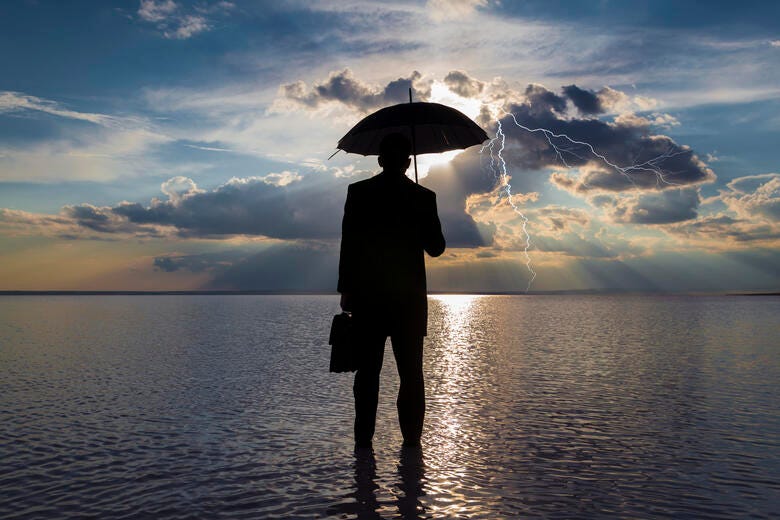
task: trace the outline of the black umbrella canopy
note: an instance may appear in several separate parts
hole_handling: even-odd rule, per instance
[[[411,102],[384,108],[366,117],[355,125],[338,143],[337,149],[366,156],[379,154],[379,147],[383,137],[396,132],[404,134],[412,141],[415,154],[439,153],[447,151],[467,148],[474,145],[483,143],[488,137],[484,130],[467,116],[456,109],[438,103],[420,102]]]

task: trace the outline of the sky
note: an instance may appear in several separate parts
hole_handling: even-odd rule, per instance
[[[376,158],[340,153],[330,159],[339,138],[364,116],[384,106],[407,101],[410,87],[416,100],[448,104],[471,116],[495,141],[460,152],[419,156],[420,183],[435,191],[448,249],[440,258],[426,260],[430,291],[527,291],[563,291],[759,292],[780,290],[780,3],[759,1],[727,2],[601,0],[597,2],[458,0],[387,2],[156,0],[110,1],[8,0],[0,8],[0,290],[214,290],[335,291],[341,220],[347,185],[379,172]],[[581,145],[526,130],[541,128],[570,137]]]

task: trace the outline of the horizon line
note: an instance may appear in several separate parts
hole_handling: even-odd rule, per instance
[[[340,294],[335,291],[304,291],[282,290],[154,290],[144,291],[122,290],[0,290],[0,296],[87,296],[92,295],[99,296],[124,295],[128,296],[203,295],[310,295],[335,296]],[[524,291],[428,291],[428,296],[449,295],[518,296],[569,295],[643,295],[698,296],[780,296],[780,291],[668,291],[645,289],[580,289],[578,290]]]

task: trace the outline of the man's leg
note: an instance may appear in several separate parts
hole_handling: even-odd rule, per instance
[[[412,445],[418,444],[422,433],[425,410],[425,399],[422,361],[423,345],[423,337],[415,335],[409,336],[396,335],[391,337],[392,345],[400,380],[400,387],[397,402],[399,421],[405,444]]]
[[[361,366],[356,372],[353,388],[353,393],[355,400],[355,416],[354,431],[356,446],[361,447],[366,447],[371,445],[375,429],[375,424],[378,400],[380,374],[382,366],[386,336],[374,336],[362,341],[362,348],[366,349],[362,353]]]

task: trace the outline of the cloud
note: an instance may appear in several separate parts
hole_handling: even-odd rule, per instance
[[[155,267],[163,271],[168,272],[174,272],[178,270],[182,266],[171,257],[156,257],[153,262]]]
[[[141,0],[138,15],[144,20],[150,22],[161,22],[165,20],[175,12],[178,8],[177,4],[172,0]]]
[[[581,115],[590,116],[610,112],[618,114],[614,122],[628,126],[648,127],[652,125],[657,126],[668,127],[680,125],[678,120],[669,114],[653,113],[651,118],[636,115],[633,110],[646,111],[652,110],[659,104],[658,100],[640,96],[636,96],[632,99],[623,92],[605,86],[597,92],[581,88],[573,84],[561,88],[564,96],[571,100]]]
[[[177,24],[174,28],[163,31],[163,35],[167,38],[172,39],[187,39],[201,32],[205,32],[211,28],[204,17],[196,15],[185,15],[179,19]]]
[[[669,226],[668,232],[709,248],[725,249],[735,244],[764,243],[768,246],[778,246],[780,241],[780,174],[769,173],[739,177],[728,182],[725,189],[720,190],[718,196],[712,199],[721,200],[731,214],[724,212],[705,216],[684,224]]]
[[[289,185],[275,184],[262,177],[234,178],[210,191],[189,192],[179,197],[170,197],[166,200],[153,199],[148,206],[135,203],[123,203],[107,210],[135,224],[151,224],[174,227],[180,236],[210,236],[255,235],[277,238],[337,238],[340,232],[341,210],[346,191],[346,183],[332,177],[326,182],[317,182],[310,175],[293,190]]]
[[[780,40],[773,40],[769,42],[772,47],[780,47]]]
[[[132,233],[137,228],[146,236],[154,229],[166,228],[182,237],[213,237],[239,235],[252,235],[284,239],[335,239],[339,237],[347,183],[360,179],[366,172],[350,177],[321,173],[302,176],[294,172],[284,171],[255,177],[233,178],[224,184],[208,191],[199,189],[192,179],[180,175],[162,183],[161,190],[168,200],[152,199],[148,205],[125,201],[112,207],[97,207],[86,204],[64,208],[65,214],[75,219],[79,225],[104,233]],[[478,154],[472,151],[460,155],[449,165],[434,167],[422,183],[436,192],[439,214],[448,244],[453,247],[477,247],[489,244],[492,239],[491,223],[477,223],[465,210],[468,194],[492,191],[496,179],[480,167]]]
[[[584,227],[590,223],[590,217],[586,211],[578,208],[568,208],[556,205],[550,205],[545,207],[533,209],[531,215],[537,226],[542,222],[547,223],[551,231],[557,232],[570,231],[573,225]]]
[[[640,254],[645,250],[642,245],[626,239],[614,231],[609,233],[585,210],[578,208],[569,208],[553,204],[542,207],[529,207],[521,209],[528,222],[506,204],[497,204],[487,196],[469,198],[469,205],[471,213],[477,222],[493,222],[494,228],[492,247],[494,252],[522,252],[527,249],[533,257],[540,252],[580,258],[626,258]],[[530,245],[523,229],[524,225],[530,236]]]
[[[562,87],[564,95],[570,99],[579,111],[583,114],[596,114],[603,113],[605,109],[598,95],[593,91],[582,89],[573,84]]]
[[[614,205],[612,217],[622,222],[640,224],[670,223],[696,218],[699,201],[698,191],[679,191],[685,188],[713,181],[716,175],[687,146],[678,144],[670,137],[653,133],[653,128],[677,125],[679,121],[667,114],[638,115],[632,112],[621,112],[609,122],[591,116],[644,103],[644,108],[654,106],[654,100],[644,98],[632,101],[622,92],[605,86],[597,92],[572,85],[563,86],[561,96],[539,84],[530,84],[519,94],[499,79],[487,84],[464,71],[456,70],[446,74],[445,85],[458,95],[486,99],[493,105],[503,102],[504,110],[512,114],[517,122],[533,129],[542,128],[591,144],[596,152],[603,155],[615,168],[601,160],[585,145],[577,145],[560,138],[552,138],[564,150],[561,157],[542,134],[529,132],[516,126],[512,116],[506,115],[500,120],[508,142],[504,151],[516,193],[530,192],[531,176],[521,175],[529,170],[557,169],[550,178],[553,185],[581,196],[610,193],[672,190],[668,196],[627,197]],[[438,192],[444,221],[449,227],[456,243],[464,247],[477,247],[489,244],[492,234],[488,220],[475,220],[465,200],[476,194],[486,194],[495,189],[495,180],[485,175],[485,168],[472,152],[466,152],[446,167],[434,168],[424,182]],[[338,103],[365,111],[387,95],[383,89],[370,87],[355,78],[349,70],[331,74],[328,80],[308,90],[302,82],[286,85],[286,96],[310,108],[320,107],[324,103]],[[489,105],[485,105],[479,120],[487,127],[494,125]],[[571,168],[565,172],[562,157]],[[569,100],[578,112],[573,114]]]
[[[210,15],[223,14],[233,9],[236,5],[231,2],[223,1],[210,4],[195,5],[191,11],[172,0],[141,0],[137,13],[139,18],[145,22],[154,24],[163,36],[168,39],[188,39],[200,33],[210,30],[212,26],[206,16]]]
[[[38,214],[24,211],[5,208],[0,208],[0,227],[6,236],[27,235],[32,233],[41,234],[72,233],[75,228],[71,219],[67,217],[59,215],[54,215]]]
[[[340,235],[344,201],[348,184],[368,174],[364,170],[350,176],[340,175],[338,168],[335,175],[325,171],[303,175],[290,171],[250,177],[234,178],[210,190],[202,190],[190,177],[176,176],[162,183],[161,190],[165,198],[153,198],[147,205],[136,202],[122,202],[113,206],[98,206],[83,204],[67,206],[62,209],[59,224],[66,226],[68,235],[87,232],[109,235],[156,237],[176,235],[183,237],[225,238],[237,235],[247,235],[283,239],[337,239]],[[491,191],[496,179],[479,166],[480,157],[474,150],[460,156],[450,165],[432,169],[424,184],[436,190],[440,218],[449,244],[456,247],[477,247],[491,243],[491,223],[476,223],[465,210],[465,201],[469,194]],[[43,219],[33,231],[38,232],[49,221]],[[23,219],[29,223],[32,214]]]
[[[18,92],[8,91],[2,91],[0,94],[0,114],[27,110],[31,110],[46,113],[60,117],[90,122],[96,124],[113,127],[120,125],[121,119],[104,114],[74,111],[66,108],[54,101]]]
[[[279,173],[270,173],[260,178],[266,183],[278,187],[286,186],[299,181],[303,178],[298,172],[289,171],[284,171]]]
[[[153,261],[153,265],[156,270],[167,272],[175,272],[185,270],[194,273],[199,273],[208,272],[215,275],[220,273],[227,269],[235,263],[244,259],[249,256],[248,252],[241,248],[232,248],[210,253],[191,254],[171,253],[154,257]]]
[[[556,94],[540,84],[529,84],[524,91],[525,103],[514,107],[516,109],[521,108],[529,115],[540,117],[550,116],[555,117],[553,113],[563,114],[567,112],[567,107],[565,98]],[[511,109],[508,111],[513,113],[516,111]]]
[[[315,243],[276,244],[266,250],[233,263],[226,267],[213,278],[205,288],[213,290],[252,290],[275,291],[315,291],[330,292],[335,291],[338,277],[338,250],[335,244]]]
[[[614,123],[625,127],[648,128],[651,126],[662,127],[667,129],[680,124],[678,120],[673,115],[655,112],[646,116],[642,116],[629,112],[620,114],[614,118]]]
[[[455,70],[448,73],[444,78],[444,82],[451,91],[463,97],[476,97],[484,91],[485,83],[469,76],[465,71]]]
[[[510,104],[505,110],[513,115],[504,116],[501,120],[503,130],[509,143],[505,154],[515,166],[529,169],[562,168],[562,157],[570,167],[578,168],[579,175],[573,178],[569,173],[555,172],[550,180],[559,187],[576,194],[598,191],[615,192],[633,190],[671,189],[714,181],[715,175],[687,146],[678,144],[668,136],[654,134],[650,132],[653,121],[639,117],[618,117],[612,122],[589,118],[581,119],[568,117],[565,99],[540,85],[528,85],[523,102]],[[562,151],[560,155],[541,132],[532,133],[517,126],[515,121],[531,129],[544,128],[556,134],[565,134],[574,140],[588,143],[611,163],[622,168],[640,165],[623,174],[594,155],[587,146],[575,144],[563,138],[550,138]]]
[[[176,176],[162,183],[161,190],[168,197],[170,201],[179,202],[186,197],[203,191],[199,190],[193,180],[187,177],[181,176]]]
[[[402,77],[388,83],[382,87],[373,86],[355,78],[350,68],[340,71],[332,72],[325,81],[314,84],[310,90],[303,81],[299,81],[282,85],[279,90],[280,98],[275,104],[275,109],[284,110],[299,107],[315,110],[327,104],[340,103],[359,112],[366,112],[388,105],[402,103],[408,101],[408,89],[412,87],[415,100],[420,101],[428,99],[430,95],[430,83],[422,80],[422,75],[415,70],[409,77]]]
[[[64,206],[60,214],[71,219],[78,226],[96,232],[110,234],[131,234],[140,237],[160,237],[164,234],[153,225],[143,225],[156,223],[152,222],[139,223],[130,221],[104,207],[99,207],[89,204],[80,204]]]
[[[0,180],[34,181],[90,180],[102,180],[115,178],[125,173],[141,173],[146,170],[149,160],[147,156],[150,148],[171,141],[171,138],[159,132],[151,122],[145,118],[132,116],[119,116],[75,110],[55,101],[21,93],[5,91],[0,93],[0,115],[21,113],[27,118],[35,117],[36,122],[48,129],[53,139],[23,141],[19,146],[4,148],[0,142]]]
[[[131,223],[120,217],[114,216],[107,212],[107,208],[96,207],[88,204],[73,206],[66,206],[56,215],[34,213],[6,208],[0,208],[0,231],[5,236],[42,236],[70,240],[115,240],[117,234],[121,233],[143,238],[158,238],[163,236],[162,230],[153,226],[144,226]]]
[[[449,247],[480,247],[491,243],[493,230],[489,224],[479,225],[467,210],[467,200],[470,195],[492,192],[496,184],[496,180],[480,163],[481,158],[475,148],[457,156],[448,164],[431,167],[427,176],[420,183],[436,192],[438,209],[444,233]]]
[[[7,181],[14,180],[23,182],[38,181],[51,181],[56,182],[86,180],[109,180],[126,175],[148,175],[154,161],[149,154],[154,148],[172,141],[169,137],[156,131],[141,127],[111,128],[98,127],[72,129],[59,138],[38,143],[31,143],[23,147],[0,149],[3,159],[0,163],[0,179]]]
[[[437,21],[441,21],[462,18],[467,18],[479,8],[487,6],[487,0],[428,0],[426,6],[432,18]]]
[[[701,201],[701,197],[697,188],[684,188],[651,193],[635,193],[627,196],[599,197],[593,204],[604,209],[614,222],[640,224],[666,224],[696,219]]]
[[[745,176],[731,180],[727,185],[726,189],[720,191],[720,197],[727,207],[743,218],[748,219],[762,219],[780,223],[780,174],[774,173],[767,174]]]
[[[767,246],[776,247],[780,241],[780,226],[737,218],[721,213],[706,216],[696,220],[668,227],[665,231],[683,237],[692,244],[696,244],[699,247],[716,250],[723,250],[731,248],[735,244],[749,244],[767,242]]]
[[[64,206],[58,216],[36,214],[4,209],[0,221],[0,226],[19,234],[40,234],[88,238],[133,236],[142,238],[183,237],[227,238],[238,235],[244,235],[288,239],[337,239],[340,235],[342,212],[349,179],[323,174],[300,176],[293,172],[281,172],[256,177],[234,178],[211,190],[200,189],[192,179],[179,175],[162,183],[161,191],[166,195],[166,199],[154,198],[147,204],[123,201],[113,206],[96,206],[88,203]]]

